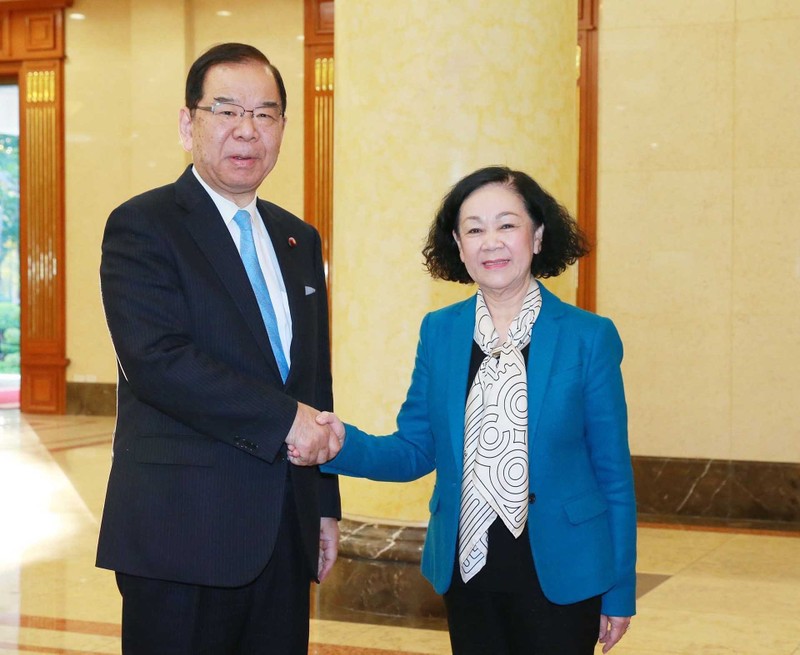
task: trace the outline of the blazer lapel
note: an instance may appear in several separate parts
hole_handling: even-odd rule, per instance
[[[448,383],[446,395],[446,406],[454,458],[459,475],[463,474],[464,412],[474,328],[475,297],[459,307],[453,321],[449,347],[441,351],[447,359],[448,373]],[[564,304],[540,283],[542,298],[542,308],[533,328],[527,369],[528,386],[529,453],[532,448],[552,367],[560,330],[559,318],[563,313]]]
[[[465,416],[465,402],[467,391],[468,378],[474,332],[476,298],[474,295],[470,300],[461,304],[452,323],[448,347],[441,350],[447,361],[448,372],[445,410],[448,417],[451,442],[456,469],[459,477],[463,474],[463,459]]]
[[[240,311],[266,359],[279,381],[280,376],[257,302],[236,246],[215,204],[194,176],[189,168],[176,183],[176,200],[187,212],[185,223],[187,229],[228,290],[234,302]]]
[[[542,295],[542,307],[532,330],[532,335],[528,358],[527,370],[528,380],[528,423],[529,427],[528,444],[529,453],[532,453],[534,441],[553,362],[560,331],[559,318],[563,312],[564,305],[556,296],[545,289],[540,282],[540,287]]]

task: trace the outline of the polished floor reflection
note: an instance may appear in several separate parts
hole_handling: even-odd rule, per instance
[[[0,409],[0,623],[0,653],[84,654],[89,655],[119,653],[119,598],[111,573],[93,567],[95,542],[109,463],[113,419],[102,417],[56,417],[21,415],[16,411]],[[612,652],[621,655],[800,655],[800,533],[764,532],[658,526],[640,526],[640,610],[626,639]],[[446,631],[340,621],[312,620],[312,655],[386,655],[413,653],[436,655],[450,653]]]

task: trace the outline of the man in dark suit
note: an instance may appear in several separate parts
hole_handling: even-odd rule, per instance
[[[104,307],[118,362],[118,412],[112,463],[99,540],[97,566],[114,570],[122,597],[122,652],[129,654],[306,654],[308,641],[309,582],[328,575],[338,552],[340,505],[337,479],[314,468],[293,467],[286,459],[289,446],[304,462],[322,463],[337,453],[340,444],[328,427],[315,424],[316,411],[332,409],[327,298],[319,235],[313,228],[276,205],[256,198],[256,189],[276,164],[285,125],[286,92],[280,73],[258,49],[230,42],[210,49],[192,65],[187,78],[185,107],[180,111],[180,134],[185,149],[192,152],[193,163],[175,183],[137,196],[111,212],[104,235],[100,277]]]

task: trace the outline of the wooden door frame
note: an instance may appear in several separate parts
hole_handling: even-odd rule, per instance
[[[13,71],[18,81],[20,102],[20,311],[21,380],[20,407],[23,412],[64,414],[66,408],[66,366],[65,273],[65,209],[63,64],[64,56],[64,10],[72,5],[72,0],[0,0],[0,71]]]
[[[578,25],[578,43],[579,141],[578,176],[577,220],[592,246],[592,251],[578,262],[577,306],[592,312],[596,311],[597,187],[598,46],[599,0],[579,0]]]
[[[330,303],[332,276],[333,188],[333,93],[334,85],[333,0],[304,0],[304,218],[317,229],[320,234]]]

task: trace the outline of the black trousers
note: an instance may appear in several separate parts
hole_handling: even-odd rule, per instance
[[[122,621],[122,654],[127,655],[306,655],[308,650],[310,572],[304,560],[295,510],[293,501],[285,503],[282,523],[273,555],[266,567],[256,580],[244,587],[234,588],[206,587],[145,578],[117,573],[117,583],[123,598]]]
[[[598,639],[601,601],[599,595],[570,605],[558,605],[550,602],[544,595],[536,578],[535,584],[517,592],[493,591],[455,583],[444,595],[453,655],[592,655]]]

